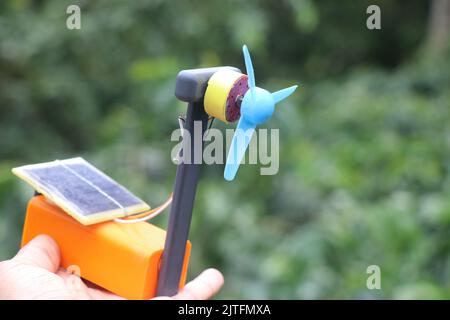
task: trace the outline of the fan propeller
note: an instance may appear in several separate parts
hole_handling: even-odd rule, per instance
[[[246,45],[243,45],[243,51],[246,69],[248,77],[248,83],[249,89],[245,94],[241,104],[241,114],[231,145],[227,158],[224,173],[224,178],[230,182],[234,179],[256,127],[256,126],[264,123],[270,119],[275,109],[275,104],[283,100],[292,94],[296,90],[297,85],[286,88],[272,93],[262,88],[256,87],[253,67],[249,51]]]

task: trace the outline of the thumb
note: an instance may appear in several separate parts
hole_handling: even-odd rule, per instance
[[[60,262],[60,253],[59,248],[56,242],[50,237],[46,235],[39,235],[33,239],[22,248],[12,260],[13,262],[34,266],[45,269],[51,272],[55,272],[58,270]]]

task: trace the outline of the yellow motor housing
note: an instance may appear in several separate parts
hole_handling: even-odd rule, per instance
[[[248,89],[248,79],[247,75],[228,69],[223,69],[213,74],[209,80],[208,83],[204,98],[204,103],[205,111],[211,116],[219,119],[226,123],[230,122],[234,122],[240,118],[240,104],[238,104],[237,99],[240,96],[244,96]]]

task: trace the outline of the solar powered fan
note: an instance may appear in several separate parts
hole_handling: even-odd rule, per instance
[[[22,246],[39,234],[51,235],[61,247],[61,265],[65,268],[75,265],[80,268],[82,277],[123,297],[134,299],[147,299],[157,295],[173,296],[185,283],[191,246],[188,237],[201,163],[182,161],[178,164],[173,194],[163,205],[151,210],[147,204],[122,186],[81,158],[76,158],[14,168],[13,172],[32,186],[37,194],[29,202],[22,238]],[[210,118],[216,118],[226,123],[238,122],[226,162],[224,176],[229,181],[234,179],[255,129],[270,119],[278,103],[293,93],[297,86],[286,88],[272,93],[256,86],[252,63],[248,49],[244,44],[243,50],[247,75],[232,67],[220,67],[184,70],[177,74],[175,92],[177,99],[188,103],[183,129],[189,133],[183,136],[181,155],[188,154],[193,155],[199,143],[203,147],[203,136]],[[144,221],[165,209],[171,203],[167,232]],[[200,122],[202,130],[198,132],[193,127]]]

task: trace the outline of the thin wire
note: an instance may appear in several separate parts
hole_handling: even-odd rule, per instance
[[[124,219],[118,218],[117,218],[113,220],[119,223],[130,224],[149,220],[157,216],[161,213],[172,203],[173,195],[172,193],[169,198],[160,206],[154,209],[144,213],[136,215],[129,216],[129,217]]]
[[[119,223],[130,224],[149,220],[155,217],[161,213],[172,203],[173,195],[172,193],[169,198],[160,206],[154,209],[149,211],[142,214],[132,215],[128,217],[123,219],[119,218],[113,220]],[[213,117],[209,117],[209,121],[208,130],[211,128],[215,118]],[[180,127],[183,131],[183,125],[185,121],[184,118],[180,117],[179,118]]]
[[[208,125],[208,130],[211,129],[213,123],[215,119],[214,117],[210,117],[209,120],[210,118],[209,127]]]
[[[209,120],[209,124],[207,128],[206,135],[204,138],[206,140],[209,136],[209,130],[210,130],[215,119],[215,118],[210,116],[208,119]]]
[[[181,132],[181,139],[183,139],[184,133],[185,116],[181,115],[178,117],[178,121]],[[174,163],[179,164],[181,160],[181,156],[182,148],[181,146],[176,156],[172,159]]]

